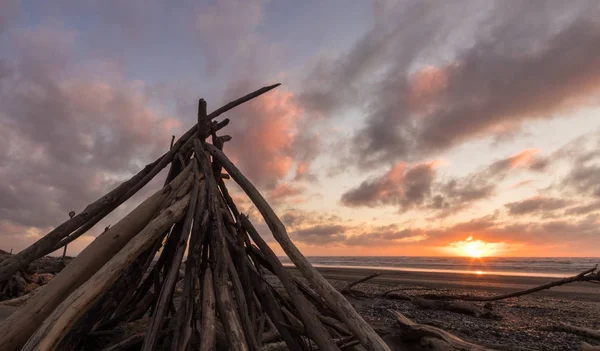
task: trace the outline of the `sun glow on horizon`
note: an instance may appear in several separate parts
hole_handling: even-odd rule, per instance
[[[473,258],[479,258],[493,256],[505,250],[506,246],[505,242],[495,243],[487,242],[479,239],[475,240],[472,236],[470,236],[464,240],[452,242],[445,248],[450,253],[454,255]]]

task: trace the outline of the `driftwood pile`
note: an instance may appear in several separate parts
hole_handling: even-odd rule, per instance
[[[280,220],[259,192],[223,153],[223,145],[232,137],[216,135],[229,121],[214,122],[215,117],[276,87],[272,85],[258,90],[207,114],[205,100],[199,100],[198,123],[173,144],[169,151],[131,178],[53,230],[28,248],[0,263],[0,281],[5,281],[33,261],[63,247],[83,234],[139,190],[169,164],[170,168],[164,187],[148,198],[116,224],[106,230],[47,284],[35,291],[10,317],[0,324],[0,350],[124,350],[131,349],[154,350],[220,349],[243,350],[340,350],[360,344],[367,350],[390,350],[370,325],[361,318],[349,302],[322,277],[293,244]],[[239,212],[228,191],[225,180],[231,178],[239,185],[261,213],[272,234],[309,284],[304,284],[290,275],[247,217]],[[264,278],[267,270],[278,277],[286,292],[275,290]],[[186,251],[181,296],[175,298],[174,293]]]

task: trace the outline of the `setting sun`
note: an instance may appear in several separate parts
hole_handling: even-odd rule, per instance
[[[465,244],[462,248],[463,253],[467,256],[477,258],[479,258],[485,255],[486,255],[486,250],[484,246],[485,244],[481,241],[477,240],[479,241],[470,241]]]
[[[467,257],[477,258],[493,256],[498,254],[506,249],[506,245],[504,242],[498,243],[488,242],[478,239],[474,239],[471,235],[464,240],[452,242],[447,245],[444,249],[453,255]]]

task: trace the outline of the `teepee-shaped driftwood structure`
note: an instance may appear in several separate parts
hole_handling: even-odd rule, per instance
[[[170,169],[164,187],[143,202],[120,221],[99,236],[49,283],[42,287],[0,326],[0,350],[64,350],[81,349],[86,338],[112,334],[125,329],[138,330],[112,345],[102,346],[107,350],[141,349],[146,350],[230,349],[235,350],[337,350],[361,344],[366,350],[388,350],[386,344],[358,314],[346,299],[317,272],[291,241],[282,223],[269,205],[253,185],[230,161],[223,152],[223,145],[231,137],[216,135],[230,121],[214,122],[215,117],[276,87],[272,85],[258,90],[207,114],[205,100],[199,102],[198,123],[186,133],[159,159],[24,250],[0,264],[0,281],[4,280],[34,260],[59,249],[83,234],[140,189],[170,163]],[[309,284],[295,278],[287,271],[247,217],[239,212],[225,185],[226,178],[232,178],[243,190],[260,212],[275,238]],[[187,246],[189,250],[185,264],[182,295],[175,301],[174,292]],[[275,289],[264,277],[267,271],[278,278],[285,291]]]

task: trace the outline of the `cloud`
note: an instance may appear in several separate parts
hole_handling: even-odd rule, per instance
[[[277,184],[275,188],[271,190],[268,196],[269,201],[275,203],[282,201],[293,199],[299,200],[298,197],[304,193],[306,189],[300,186],[296,186],[286,182],[282,182]]]
[[[363,181],[358,187],[350,190],[342,195],[341,200],[342,204],[353,207],[360,206],[367,206],[371,207],[385,205],[396,205],[405,208],[420,204],[428,197],[431,192],[431,186],[435,176],[435,163],[424,164],[420,164],[410,167],[403,163],[399,163],[388,171],[383,175],[372,179]]]
[[[295,148],[298,142],[298,125],[302,117],[302,112],[291,93],[283,91],[272,91],[255,100],[243,105],[231,112],[228,116],[234,121],[225,131],[233,136],[233,140],[225,145],[225,150],[241,170],[257,186],[267,189],[274,189],[277,183],[293,171],[296,162],[303,163],[307,168],[310,161],[298,156],[300,150]],[[241,91],[246,92],[250,89],[236,89],[235,96],[242,95]]]
[[[333,224],[325,225],[318,225],[303,229],[291,232],[292,237],[294,240],[313,245],[329,244],[339,242],[345,240],[345,236],[344,232],[348,229],[342,225]]]
[[[489,165],[466,176],[445,180],[437,179],[436,168],[437,162],[417,164],[410,166],[403,163],[399,163],[389,169],[384,175],[363,181],[360,185],[344,193],[341,197],[341,203],[346,206],[354,207],[363,206],[373,207],[390,205],[398,206],[403,210],[413,208],[428,209],[438,211],[445,215],[459,212],[479,200],[490,198],[495,194],[499,182],[507,177],[523,170],[538,172],[546,167],[548,160],[538,155],[538,150],[527,149],[513,155],[493,162]]]
[[[594,202],[588,203],[584,205],[581,205],[568,208],[565,212],[566,215],[587,215],[587,214],[595,212],[600,211],[600,201],[596,201]]]
[[[21,0],[6,0],[1,2],[0,3],[0,34],[7,30],[15,21],[19,17],[20,11],[20,6]]]
[[[304,93],[300,99],[306,108],[327,116],[340,109],[361,108],[367,116],[364,126],[357,131],[349,144],[357,165],[366,168],[383,161],[414,161],[476,138],[507,133],[517,129],[527,120],[556,118],[556,113],[598,102],[595,98],[600,92],[600,28],[596,19],[600,10],[595,2],[583,1],[566,3],[552,2],[542,7],[523,1],[506,3],[498,2],[489,8],[490,3],[448,1],[443,4],[432,2],[400,3],[376,14],[372,29],[349,50],[335,59],[322,59],[308,76]],[[472,16],[459,24],[452,19],[461,17],[466,9]]]
[[[567,207],[572,202],[564,199],[538,196],[516,202],[514,202],[505,204],[511,215],[541,214],[547,213]]]
[[[0,79],[0,134],[4,148],[0,153],[0,221],[10,228],[36,228],[43,231],[66,220],[69,210],[79,211],[150,161],[164,152],[168,147],[171,133],[180,128],[179,122],[158,110],[150,108],[139,82],[128,81],[110,71],[91,73],[81,67],[87,63],[71,60],[77,38],[75,33],[56,26],[43,26],[38,28],[11,32],[9,45],[15,49],[5,56],[5,72]],[[14,235],[5,231],[3,235]]]
[[[424,241],[428,238],[427,234],[423,231],[419,229],[402,229],[395,225],[390,225],[386,226],[380,226],[372,228],[369,228],[368,232],[364,232],[359,234],[355,234],[347,237],[344,243],[349,246],[381,246],[414,244]]]

